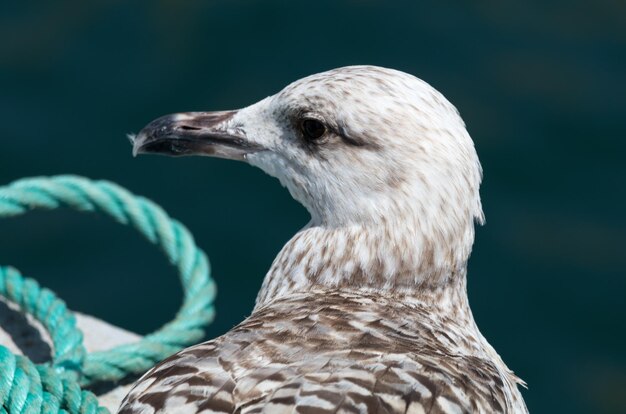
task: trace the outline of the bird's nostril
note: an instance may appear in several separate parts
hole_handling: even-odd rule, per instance
[[[181,124],[180,129],[185,130],[199,130],[202,128],[186,125],[182,125]]]

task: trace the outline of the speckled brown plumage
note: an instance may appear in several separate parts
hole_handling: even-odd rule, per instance
[[[342,292],[331,290],[291,295],[259,309],[241,324],[220,338],[188,349],[166,360],[146,375],[129,396],[132,402],[121,413],[154,412],[167,407],[166,401],[173,398],[172,408],[191,404],[197,412],[215,412],[384,413],[511,412],[520,401],[512,401],[503,388],[514,386],[515,378],[492,361],[492,356],[485,352],[479,332],[467,331],[467,316],[449,317],[444,312],[413,298]]]
[[[146,127],[134,141],[136,152],[193,152],[245,160],[274,176],[311,212],[311,222],[288,242],[275,259],[265,279],[252,315],[220,338],[186,349],[162,362],[140,379],[122,404],[120,414],[201,413],[526,413],[526,407],[516,384],[522,383],[508,368],[478,330],[466,295],[466,268],[474,237],[474,221],[484,221],[478,190],[482,173],[474,146],[456,109],[438,91],[411,75],[384,68],[361,66],[336,69],[296,81],[279,93],[221,119],[204,113],[172,115]],[[313,119],[324,126],[324,135],[309,140],[300,125],[304,119]]]

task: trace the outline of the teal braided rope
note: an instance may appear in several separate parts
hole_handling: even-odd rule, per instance
[[[52,365],[58,373],[66,372],[76,379],[82,375],[81,371],[86,353],[83,343],[83,335],[76,326],[75,316],[67,309],[66,304],[48,289],[40,287],[38,283],[32,279],[25,278],[14,268],[0,266],[0,294],[19,306],[25,312],[39,320],[50,335],[53,346]]]
[[[23,413],[27,414],[52,413],[109,414],[108,410],[98,406],[97,398],[89,391],[81,390],[79,383],[85,352],[82,341],[82,334],[76,326],[75,318],[62,300],[55,296],[52,291],[40,287],[36,281],[24,277],[15,269],[8,267],[0,267],[0,294],[21,307],[23,311],[29,313],[42,323],[51,336],[54,350],[50,364],[35,365],[25,357],[13,355],[7,348],[0,346],[0,413],[13,414]]]
[[[107,409],[98,405],[98,401],[94,394],[88,391],[82,390],[77,381],[65,377],[46,365],[34,365],[27,357],[13,355],[7,348],[0,346],[0,414],[110,414]]]
[[[196,245],[189,231],[177,221],[172,219],[158,206],[146,198],[136,196],[115,184],[107,181],[92,181],[78,176],[56,176],[22,179],[0,188],[0,217],[18,216],[32,209],[53,209],[65,206],[81,211],[100,212],[110,216],[120,223],[130,225],[136,229],[152,243],[159,245],[173,265],[177,267],[183,287],[184,301],[175,318],[158,330],[136,343],[119,346],[110,350],[86,354],[83,360],[81,384],[86,385],[99,381],[116,381],[128,375],[142,373],[159,361],[184,347],[199,341],[204,335],[204,329],[214,318],[213,303],[216,291],[215,285],[209,274],[210,270],[207,257]],[[75,360],[70,358],[62,366],[67,369]]]

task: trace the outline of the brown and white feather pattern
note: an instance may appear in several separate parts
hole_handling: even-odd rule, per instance
[[[468,328],[466,318],[452,319],[439,310],[407,297],[388,297],[372,294],[316,290],[283,298],[257,310],[251,317],[222,337],[187,349],[170,358],[145,375],[128,397],[131,402],[120,413],[159,413],[163,412],[202,413],[491,413],[522,411],[523,404],[514,388],[517,379],[486,351],[479,333]]]
[[[399,71],[369,66],[339,68],[297,81],[279,93],[235,113],[223,127],[245,132],[246,139],[267,150],[249,155],[245,160],[277,178],[311,212],[312,221],[289,241],[275,259],[265,279],[252,315],[225,335],[176,353],[143,376],[123,402],[120,414],[203,413],[527,413],[518,385],[523,383],[509,369],[477,329],[466,295],[466,267],[474,238],[474,220],[484,221],[478,191],[482,173],[473,144],[456,109],[427,83]],[[297,126],[302,116],[323,120],[328,132],[318,142],[306,142]]]

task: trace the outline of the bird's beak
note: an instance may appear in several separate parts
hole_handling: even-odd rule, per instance
[[[231,121],[238,111],[222,111],[218,112],[190,112],[167,115],[154,120],[146,126],[134,137],[130,136],[133,146],[133,155],[144,153],[153,153],[174,156],[201,155],[240,160],[244,160],[248,154],[263,150],[263,147],[248,140],[244,132],[239,128],[233,127]]]

